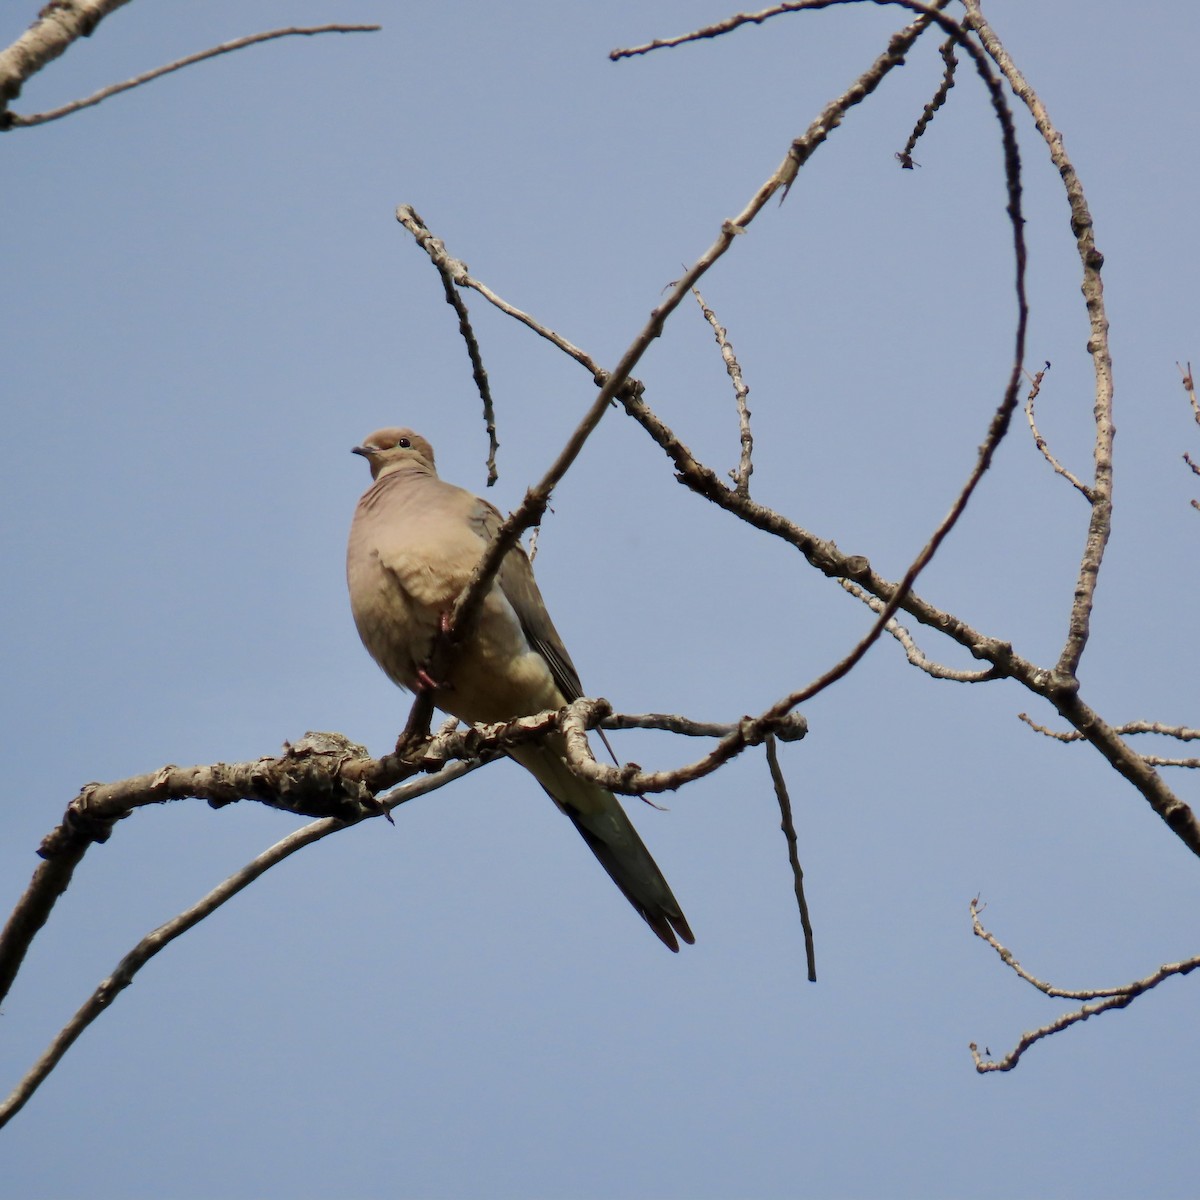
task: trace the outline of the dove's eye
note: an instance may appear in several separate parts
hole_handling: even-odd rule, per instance
[[[402,437],[397,440],[396,446],[400,448],[411,448],[411,440],[407,437]]]

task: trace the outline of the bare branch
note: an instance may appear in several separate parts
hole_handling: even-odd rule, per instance
[[[781,539],[799,550],[811,565],[833,579],[854,579],[863,589],[886,603],[899,596],[899,606],[922,624],[944,634],[975,656],[992,664],[987,677],[1011,677],[1036,694],[1049,700],[1142,796],[1192,852],[1200,856],[1200,825],[1190,807],[1171,792],[1162,779],[1081,700],[1072,686],[1060,687],[1057,676],[1015,653],[1011,642],[985,635],[956,616],[913,593],[900,595],[897,585],[874,572],[865,557],[843,554],[834,544],[724,486],[715,471],[699,463],[679,439],[642,401],[640,386],[634,381],[620,392],[621,402],[671,459],[681,481],[699,495],[759,529]],[[607,377],[596,361],[572,343],[464,273],[459,279],[460,286],[469,286],[573,358],[599,380]]]
[[[443,241],[433,234],[412,206],[405,204],[396,209],[396,218],[411,234],[443,276],[449,276],[459,286],[473,289],[501,311],[523,324],[537,334],[550,342],[588,370],[599,387],[607,377],[607,372],[580,348],[499,296],[486,285],[470,276],[466,263],[449,255]]]
[[[751,414],[747,401],[749,388],[744,382],[740,366],[728,338],[726,329],[720,325],[713,310],[707,305],[698,288],[693,288],[693,293],[706,320],[710,324],[734,389],[736,410],[739,418],[740,457],[738,467],[730,473],[730,478],[734,480],[736,492],[744,496],[749,494],[749,479],[753,472],[752,458],[753,440],[750,423]]]
[[[6,111],[9,103],[18,97],[25,82],[49,63],[63,54],[78,37],[89,37],[102,19],[126,4],[130,0],[61,0],[54,4],[47,4],[39,14],[38,18],[22,36],[0,53],[0,130],[8,129],[13,117]]]
[[[1200,426],[1200,402],[1197,398],[1191,361],[1187,363],[1186,369],[1178,363],[1176,364],[1181,374],[1183,386],[1188,395],[1194,419]]]
[[[67,806],[61,824],[44,839],[38,851],[43,859],[0,935],[0,998],[7,994],[28,949],[90,845],[107,841],[116,822],[130,815],[137,807],[184,798],[206,798],[215,808],[246,797],[306,815],[335,817],[349,824],[380,811],[364,781],[369,778],[383,788],[402,777],[394,763],[370,761],[363,748],[337,735],[309,735],[276,759],[265,758],[251,763],[184,768],[169,766],[113,784],[88,784]]]
[[[844,2],[855,2],[855,0],[793,0],[775,5],[755,13],[736,14],[722,21],[685,34],[659,39],[634,47],[610,51],[609,58],[613,61],[645,54],[659,49],[676,47],[690,42],[718,37],[747,24],[760,24],[776,16],[804,10],[820,10]],[[939,0],[936,7],[940,9],[945,7],[949,0]]]
[[[701,277],[728,250],[736,236],[743,233],[775,192],[782,189],[785,196],[801,167],[840,122],[845,112],[872,93],[889,71],[903,62],[905,52],[928,24],[931,15],[962,37],[957,26],[913,0],[896,1],[923,14],[918,20],[893,37],[887,49],[844,95],[828,104],[803,137],[796,139],[778,169],[759,189],[736,218],[723,222],[718,238],[673,287],[664,302],[653,311],[612,372],[605,377],[596,398],[541,481],[526,491],[524,499],[500,526],[451,612],[448,636],[437,641],[430,667],[434,677],[444,677],[449,658],[471,623],[502,561],[526,530],[541,521],[551,494],[617,396],[625,397],[624,385],[647,349],[660,334],[666,321]],[[1014,184],[1016,151],[1009,122],[1005,143],[1010,182],[1010,207],[1019,212],[1019,184]],[[395,215],[402,224],[426,228],[411,206],[401,206]],[[992,98],[1007,117],[1004,101],[993,81]],[[972,46],[978,70],[990,72],[982,55]]]
[[[894,36],[886,49],[844,94],[829,103],[803,136],[795,140],[777,171],[756,192],[737,218],[723,222],[720,236],[672,288],[665,302],[651,313],[650,318],[601,387],[598,396],[551,468],[502,525],[456,603],[450,619],[451,639],[446,654],[471,621],[505,554],[514,546],[523,531],[540,520],[552,492],[615,397],[620,396],[628,412],[637,418],[640,401],[623,386],[650,343],[658,337],[666,320],[701,276],[724,254],[738,234],[742,234],[774,193],[781,189],[785,197],[803,165],[841,122],[845,113],[872,93],[889,71],[903,62],[906,51],[932,21],[938,24],[970,54],[987,90],[1002,131],[1007,185],[1017,267],[1018,315],[1014,364],[1004,399],[994,417],[972,472],[948,514],[909,569],[873,627],[847,656],[807,687],[778,701],[760,720],[778,718],[848,673],[875,641],[917,577],[957,521],[987,468],[1009,424],[1016,401],[1027,319],[1024,285],[1025,252],[1021,213],[1019,157],[1010,115],[999,85],[981,51],[966,39],[961,29],[935,9],[912,0],[895,0],[899,5],[919,13],[918,19]],[[397,210],[397,218],[408,227],[411,220],[426,236],[426,228],[410,205]],[[840,0],[815,0],[804,7],[825,7]],[[745,746],[722,745],[723,752],[731,756]]]
[[[745,717],[724,734],[713,749],[701,759],[671,770],[644,772],[638,763],[610,766],[597,762],[587,741],[586,731],[603,722],[611,710],[606,700],[582,698],[568,705],[556,715],[564,738],[567,761],[575,773],[613,792],[644,796],[648,794],[670,791],[711,774],[750,746],[761,744],[772,733],[787,741],[798,740],[807,734],[807,724],[803,717],[794,713],[765,713],[757,717]]]
[[[487,486],[492,486],[498,478],[495,462],[495,455],[498,448],[493,401],[479,345],[470,323],[466,305],[458,294],[456,285],[461,285],[467,274],[466,264],[449,256],[442,241],[436,238],[411,206],[404,205],[397,209],[397,218],[426,252],[442,280],[446,302],[454,308],[459,320],[459,330],[467,346],[474,378],[482,400],[485,425],[489,438],[489,454],[486,465],[488,469]]]
[[[1141,995],[1173,976],[1188,974],[1200,966],[1200,956],[1179,962],[1164,965],[1145,978],[1115,988],[1074,991],[1057,988],[1035,977],[1023,968],[1008,949],[983,927],[979,917],[980,905],[977,897],[971,903],[970,909],[974,934],[990,944],[1004,962],[1024,980],[1048,996],[1068,999],[1099,1000],[1063,1015],[1046,1025],[1023,1034],[1012,1051],[1001,1060],[992,1060],[980,1054],[977,1043],[972,1042],[969,1047],[977,1072],[982,1074],[1013,1069],[1025,1051],[1036,1042],[1100,1013],[1126,1007]]]
[[[216,808],[246,799],[346,826],[387,813],[411,796],[425,793],[416,785],[376,800],[378,793],[419,773],[440,775],[455,761],[475,766],[499,756],[507,747],[539,738],[566,725],[562,713],[546,712],[505,723],[459,728],[456,719],[447,721],[435,737],[414,739],[403,754],[371,759],[364,748],[338,734],[309,733],[279,756],[246,763],[188,767],[168,766],[114,783],[86,785],[67,807],[61,824],[44,839],[38,852],[44,857],[0,936],[0,997],[7,993],[30,946],[89,846],[108,840],[116,822],[149,805],[187,799],[203,799]],[[748,719],[735,725],[704,725],[670,713],[613,717],[611,728],[665,729],[694,736],[731,737]],[[792,714],[784,720],[763,724],[751,745],[773,730],[783,741],[803,738],[806,728],[803,718]],[[577,701],[586,728],[592,728],[612,712],[606,701]],[[641,793],[641,781],[621,790]]]
[[[803,872],[798,855],[798,841],[795,829],[790,798],[778,759],[775,736],[768,734],[764,743],[767,760],[781,814],[781,830],[784,834],[788,847],[789,863],[793,872],[794,888],[805,942],[807,977],[810,982],[816,982],[815,950],[813,933],[803,883]]]
[[[954,39],[950,38],[944,42],[939,51],[943,59],[944,67],[943,77],[935,94],[931,100],[925,107],[902,151],[897,153],[896,157],[900,162],[903,169],[913,170],[915,164],[911,154],[917,143],[926,131],[936,112],[942,107],[955,83],[955,74],[958,61],[954,53]]]
[[[1131,722],[1113,729],[1116,734],[1157,733],[1183,740],[1191,740],[1200,735],[1200,731],[1192,730],[1181,727],[1170,727],[1144,722]],[[1140,758],[1147,767],[1174,767],[1194,769],[1200,767],[1200,758],[1169,757],[1142,753]],[[1027,714],[1022,712],[1017,717],[1037,732],[1051,739],[1066,743],[1082,740],[1084,736],[1077,731],[1055,731],[1032,720]]]
[[[1000,677],[993,668],[983,668],[975,671],[953,668],[927,658],[905,626],[892,617],[884,629],[900,643],[910,663],[934,678],[951,681],[972,683],[990,681]],[[883,611],[884,603],[876,597],[871,595],[851,580],[843,578],[838,580],[842,588],[878,613]]]
[[[1198,403],[1191,362],[1189,360],[1186,369],[1178,363],[1176,364],[1181,373],[1183,386],[1188,395],[1194,419],[1200,426],[1200,401]],[[1200,466],[1194,461],[1189,453],[1185,452],[1182,457],[1194,475],[1200,476]],[[1190,505],[1200,511],[1200,500],[1192,499]]]
[[[979,897],[975,897],[970,905],[973,933],[988,943],[1005,963],[1021,978],[1048,996],[1059,998],[1083,1000],[1091,1000],[1124,994],[1128,987],[1089,990],[1063,990],[1040,980],[1024,969],[1012,953],[1005,947],[982,925],[980,914],[985,906],[981,905]]]
[[[1071,472],[1062,466],[1050,450],[1048,444],[1036,425],[1034,409],[1035,400],[1040,391],[1040,386],[1045,374],[1050,368],[1050,363],[1046,362],[1044,368],[1031,378],[1031,387],[1026,400],[1025,412],[1029,426],[1034,438],[1035,444],[1053,470],[1073,485],[1090,503],[1094,502],[1095,497],[1091,488],[1080,480]]]
[[[694,492],[755,527],[794,546],[814,568],[833,579],[851,579],[886,604],[898,598],[898,606],[922,624],[945,635],[979,659],[990,662],[989,677],[1011,677],[1052,704],[1144,798],[1153,810],[1194,853],[1200,856],[1200,824],[1191,808],[1172,792],[1162,779],[1079,697],[1073,680],[1064,685],[1058,676],[1015,653],[1011,642],[983,634],[960,618],[913,593],[902,595],[897,584],[875,573],[865,557],[841,553],[835,544],[725,486],[714,471],[698,462],[684,444],[643,401],[640,386],[633,379],[619,392],[620,400],[673,462],[679,479]],[[460,285],[473,288],[499,308],[568,354],[600,382],[608,376],[583,350],[467,275],[465,269],[457,278]],[[396,214],[403,223],[412,210],[403,208]],[[413,231],[428,239],[433,236],[421,226]]]
[[[1170,726],[1158,722],[1133,721],[1112,727],[1113,732],[1122,736],[1146,733],[1170,737],[1181,741],[1200,740],[1200,730],[1183,726]],[[1034,721],[1025,713],[1019,713],[1018,717],[1036,731],[1053,739],[1064,742],[1072,742],[1082,740],[1084,735],[1077,730],[1061,731],[1054,731]]]
[[[729,723],[700,722],[674,714],[614,714],[603,719],[597,727],[610,730],[625,730],[635,728],[666,731],[683,736],[721,738],[733,733],[739,726]],[[794,725],[783,725],[776,732],[775,736],[784,741],[798,740],[806,733],[803,718],[796,717]]]
[[[378,25],[327,24],[315,27],[289,27],[246,36],[188,56],[120,83],[107,86],[88,97],[42,113],[23,115],[9,112],[0,115],[0,130],[40,125],[96,105],[110,97],[196,63],[259,43],[287,36],[308,36],[331,33],[375,32],[382,28]],[[62,7],[111,11],[128,0],[109,0],[109,3],[69,4]],[[75,37],[68,37],[50,57],[60,55]],[[3,93],[3,55],[0,55],[0,97]],[[9,98],[15,98],[20,89],[19,85]],[[19,79],[22,84],[27,77],[30,71]],[[46,11],[50,13],[57,6],[49,6]],[[107,13],[101,12],[94,21]]]
[[[1026,255],[1021,207],[1020,161],[1011,115],[999,85],[983,53],[965,36],[960,28],[936,9],[910,0],[896,0],[900,5],[920,14],[919,19],[893,37],[887,49],[842,97],[830,102],[802,138],[796,140],[783,165],[759,193],[764,197],[782,184],[785,196],[799,170],[848,109],[870,93],[929,23],[936,23],[969,54],[987,90],[1002,133],[1008,206],[1016,264],[1017,321],[1013,364],[1003,398],[995,412],[971,473],[947,514],[887,600],[874,625],[848,655],[808,685],[785,696],[763,714],[763,718],[777,717],[806,701],[846,675],[858,663],[894,615],[917,578],[955,524],[989,466],[1009,426],[1017,400],[1028,315],[1025,287]],[[658,440],[654,418],[639,397],[622,397],[626,410]],[[679,470],[682,482],[712,499],[712,480]],[[743,511],[750,503],[747,497],[733,495]],[[732,226],[743,229],[746,222],[739,218]],[[693,462],[690,453],[679,446],[682,455]],[[821,2],[796,7],[825,7]]]
[[[824,540],[770,509],[732,492],[712,469],[699,463],[668,427],[640,399],[625,401],[627,408],[671,458],[681,482],[715,504],[761,530],[794,546],[814,568],[834,579],[850,578],[866,591],[884,601],[883,614],[893,602],[920,622],[955,641],[977,658],[991,663],[995,677],[1010,677],[1049,702],[1138,791],[1157,814],[1194,854],[1200,855],[1200,825],[1193,810],[1170,790],[1162,778],[1085,703],[1074,685],[1062,686],[1059,676],[1016,653],[1010,642],[985,635],[958,617],[922,597],[879,575],[862,556],[844,554],[833,542]],[[769,718],[773,709],[761,715]]]
[[[1065,688],[1076,682],[1076,672],[1088,639],[1097,578],[1111,531],[1112,505],[1113,390],[1111,358],[1101,272],[1104,259],[1095,244],[1092,218],[1079,179],[1064,149],[1062,134],[1054,128],[1042,103],[1018,69],[981,12],[979,0],[964,0],[967,24],[977,32],[983,46],[1008,81],[1014,93],[1025,103],[1050,151],[1051,160],[1063,181],[1070,207],[1071,221],[1083,270],[1082,289],[1088,311],[1091,331],[1088,346],[1092,357],[1095,380],[1094,417],[1094,475],[1090,490],[1092,505],[1086,541],[1075,586],[1067,637],[1056,668]]]
[[[145,936],[123,957],[109,976],[100,983],[0,1106],[0,1128],[16,1115],[85,1029],[129,986],[140,969],[171,942],[206,918],[272,867],[298,851],[355,823],[333,818],[326,818],[314,822],[285,837],[229,877],[190,907]],[[476,768],[478,763],[458,762],[449,765],[434,776],[412,782],[388,797],[387,808],[391,810],[403,803],[440,788]]]

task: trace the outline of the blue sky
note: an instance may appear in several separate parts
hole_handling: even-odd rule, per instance
[[[761,751],[633,816],[698,935],[679,957],[663,952],[529,777],[507,762],[293,857],[157,958],[85,1034],[2,1137],[0,1163],[13,1196],[786,1197],[1190,1194],[1197,1121],[1195,987],[1188,979],[1040,1045],[1008,1076],[977,1077],[966,1044],[1003,1049],[1065,1008],[1022,985],[970,932],[968,900],[982,893],[989,925],[1032,971],[1066,988],[1119,984],[1197,951],[1198,863],[1094,753],[1038,739],[1015,716],[1051,717],[1014,684],[962,687],[917,674],[890,640],[806,709],[810,737],[784,749],[816,934],[819,983],[808,984],[783,839]],[[482,492],[487,444],[466,356],[436,275],[392,215],[410,202],[478,278],[611,365],[662,294],[778,164],[793,137],[872,60],[904,17],[876,5],[789,17],[715,41],[612,64],[609,49],[689,29],[733,11],[691,2],[410,6],[212,1],[126,6],[33,81],[14,109],[35,112],[229,38],[280,25],[380,20],[381,34],[282,40],[190,68],[72,118],[3,137],[3,598],[9,788],[0,816],[0,879],[10,907],[36,865],[34,849],[82,784],[178,764],[255,759],[312,729],[337,730],[383,753],[408,707],[359,646],[344,593],[344,537],[367,471],[348,449],[377,426],[408,423],[434,442],[442,476]],[[701,285],[739,352],[755,417],[755,497],[897,577],[950,505],[1003,388],[1015,319],[999,142],[981,87],[966,68],[906,173],[893,160],[941,74],[930,39],[820,149],[782,206],[772,204]],[[993,1],[988,15],[1061,129],[1088,194],[1103,254],[1117,387],[1117,514],[1081,681],[1104,717],[1195,724],[1197,485],[1179,457],[1200,447],[1174,362],[1198,361],[1194,50],[1200,17],[1189,5]],[[863,634],[868,613],[788,550],[687,494],[642,432],[613,410],[556,494],[539,542],[537,577],[587,688],[620,708],[731,721],[821,673]],[[131,945],[297,824],[266,808],[185,803],[139,812],[87,856],[4,1004],[0,1056],[5,1092]],[[1085,503],[1047,469],[1018,421],[976,499],[918,586],[923,595],[1041,662],[1058,656],[1086,525]],[[1091,367],[1065,198],[1029,119],[1019,111],[1030,249],[1030,369],[1053,362],[1039,398],[1041,429],[1079,474],[1090,460]],[[507,510],[544,471],[595,393],[586,372],[468,294],[496,400],[501,446],[493,503]],[[702,459],[725,471],[738,459],[733,395],[707,325],[685,306],[638,368],[649,402]],[[698,744],[628,733],[618,752],[649,767],[685,762]],[[6,5],[0,41],[16,38],[38,6]],[[925,632],[928,653],[963,663]]]

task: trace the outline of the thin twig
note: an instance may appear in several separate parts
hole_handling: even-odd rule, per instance
[[[979,896],[970,902],[970,912],[973,933],[991,946],[1005,963],[1022,979],[1050,997],[1080,1000],[1092,1000],[1124,994],[1128,986],[1122,986],[1104,989],[1078,990],[1061,989],[1039,979],[1022,967],[1010,950],[1001,944],[996,937],[983,926],[980,915],[985,905],[981,904]]]
[[[808,981],[817,982],[814,939],[803,883],[803,871],[798,855],[798,841],[795,829],[791,804],[785,780],[778,759],[775,737],[769,734],[763,744],[781,815],[781,829],[787,842],[789,862],[793,874],[794,888],[804,936]]]
[[[492,487],[498,480],[496,457],[499,446],[496,427],[494,405],[487,372],[483,362],[480,348],[469,319],[467,307],[450,278],[443,276],[446,302],[454,308],[459,320],[459,330],[467,346],[472,368],[472,373],[482,401],[484,422],[489,441],[489,452],[485,464],[487,469],[486,486]]]
[[[935,94],[925,107],[902,151],[897,153],[896,157],[900,162],[903,169],[912,170],[915,165],[912,154],[919,140],[924,134],[937,111],[942,107],[955,83],[955,74],[958,61],[954,53],[954,38],[949,38],[942,45],[939,50],[944,63],[943,77]]]
[[[753,472],[752,458],[753,442],[750,420],[751,415],[747,401],[749,389],[744,381],[740,365],[728,339],[727,331],[719,322],[714,312],[706,303],[698,288],[693,288],[693,294],[713,332],[734,389],[736,410],[738,415],[739,425],[740,454],[738,467],[729,473],[738,494],[746,497],[749,493],[749,479]]]
[[[736,724],[697,721],[674,714],[617,714],[607,717],[600,722],[600,728],[614,730],[642,729],[667,731],[681,736],[719,738],[727,736],[737,728]],[[794,725],[780,727],[775,734],[780,740],[787,741],[797,740],[802,737],[806,728],[803,718],[793,716]]]
[[[30,127],[58,119],[98,104],[108,98],[199,62],[244,48],[251,45],[288,36],[308,36],[330,33],[376,32],[382,28],[378,25],[327,24],[315,27],[289,27],[246,36],[185,57],[122,82],[105,87],[90,96],[49,111],[28,115],[8,113],[1,128]]]
[[[713,24],[685,34],[659,39],[638,46],[610,51],[609,57],[612,61],[642,55],[660,49],[676,47],[687,43],[721,36],[747,24],[760,24],[771,18],[788,13],[829,7],[831,3],[846,2],[842,0],[792,0],[792,2],[781,3],[755,13],[740,13]],[[944,8],[948,0],[941,0],[935,7]]]
[[[1046,362],[1044,368],[1031,378],[1031,387],[1027,396],[1024,410],[1036,446],[1053,470],[1069,482],[1092,504],[1095,498],[1092,489],[1071,472],[1064,467],[1050,450],[1047,441],[1038,429],[1035,418],[1035,401],[1040,391],[1040,387],[1046,372],[1050,369],[1050,363]]]
[[[1188,974],[1200,966],[1200,956],[1175,963],[1165,964],[1145,978],[1115,988],[1074,991],[1057,988],[1038,979],[1022,968],[1010,951],[983,927],[979,917],[980,907],[978,897],[971,902],[970,909],[974,934],[987,942],[1018,976],[1048,996],[1059,998],[1096,1000],[1100,1002],[1087,1004],[1037,1029],[1023,1034],[1012,1051],[1002,1059],[992,1060],[980,1054],[977,1043],[971,1042],[969,1047],[977,1072],[982,1074],[1013,1069],[1025,1051],[1036,1042],[1100,1013],[1125,1008],[1137,998],[1172,976]]]
[[[1181,374],[1183,386],[1188,395],[1194,419],[1200,426],[1200,400],[1198,402],[1191,362],[1189,360],[1185,368],[1177,362],[1177,367]]]
[[[586,737],[587,730],[603,724],[612,708],[604,699],[580,698],[555,714],[564,739],[565,757],[575,773],[611,791],[644,797],[648,794],[672,791],[711,774],[748,748],[762,743],[768,736],[775,735],[786,741],[800,740],[807,733],[807,723],[803,717],[793,712],[778,714],[768,712],[757,717],[744,717],[734,725],[728,725],[714,748],[701,758],[678,768],[646,772],[635,762],[613,767],[596,761]]]
[[[1200,402],[1198,402],[1191,362],[1189,361],[1186,368],[1177,363],[1182,379],[1183,386],[1188,395],[1194,419],[1200,426]],[[1184,452],[1183,459],[1194,475],[1200,476],[1200,464],[1196,463],[1188,452]],[[1189,502],[1193,508],[1200,510],[1200,500],[1193,499]]]
[[[397,219],[411,232],[418,243],[426,252],[442,280],[446,302],[453,307],[459,319],[459,330],[466,344],[472,367],[472,373],[482,400],[485,425],[489,438],[489,448],[487,486],[492,486],[498,479],[495,458],[498,447],[494,408],[489,381],[479,345],[470,322],[467,308],[456,287],[467,274],[467,265],[447,254],[443,241],[434,237],[422,219],[410,205],[397,208]]]
[[[497,309],[521,323],[571,357],[589,372],[599,387],[607,377],[607,371],[581,349],[525,312],[502,298],[486,285],[471,276],[465,263],[449,254],[443,241],[434,234],[411,205],[399,205],[395,215],[399,223],[412,234],[418,245],[425,251],[441,275],[450,277],[458,286],[475,290]]]
[[[1200,729],[1138,720],[1111,727],[1113,732],[1122,736],[1147,733],[1170,737],[1181,741],[1200,740]],[[1034,721],[1023,711],[1017,717],[1038,732],[1050,738],[1063,742],[1072,742],[1082,740],[1085,736],[1077,730],[1055,731]]]
[[[933,678],[957,682],[971,683],[991,681],[999,677],[993,667],[972,670],[953,668],[928,658],[917,644],[908,629],[893,617],[884,628],[902,647],[910,663]],[[876,612],[881,612],[884,606],[883,601],[867,592],[850,579],[842,578],[837,581],[848,593],[854,596]]]

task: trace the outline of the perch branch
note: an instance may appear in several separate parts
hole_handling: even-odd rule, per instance
[[[583,698],[568,705],[557,714],[566,749],[566,758],[575,773],[611,791],[641,796],[673,790],[710,774],[751,746],[759,745],[772,734],[787,742],[805,737],[807,725],[803,717],[793,713],[765,713],[757,717],[744,717],[736,724],[722,727],[725,731],[713,749],[701,759],[671,770],[644,772],[636,762],[614,767],[597,762],[592,753],[586,735],[587,730],[601,724],[611,710],[606,700]]]
[[[170,766],[110,784],[88,784],[68,805],[61,823],[43,841],[38,852],[43,858],[0,936],[0,997],[7,993],[34,938],[39,932],[89,846],[107,840],[116,822],[147,805],[199,798],[218,808],[246,799],[345,826],[388,813],[410,796],[406,789],[395,798],[378,794],[417,774],[439,774],[455,761],[478,765],[501,755],[507,747],[539,738],[563,725],[562,713],[548,712],[500,724],[457,728],[457,721],[448,721],[436,736],[412,743],[405,758],[394,754],[372,760],[364,748],[337,734],[310,733],[279,756],[246,763],[188,767]],[[740,725],[707,725],[669,714],[614,717],[611,728],[666,729],[695,736],[728,738]],[[790,716],[784,721],[762,724],[760,737],[773,730],[784,741],[803,737],[806,727],[802,717]],[[594,727],[611,711],[606,701],[583,701],[586,728]],[[638,793],[638,780],[624,790]]]
[[[141,939],[119,962],[113,972],[100,983],[0,1106],[0,1129],[16,1115],[79,1037],[133,980],[142,967],[169,944],[211,914],[271,868],[298,851],[354,823],[334,818],[325,818],[313,822],[287,836],[257,856],[188,908]],[[389,797],[386,804],[389,809],[438,789],[474,769],[477,764],[458,762],[449,765],[436,775],[410,783]]]
[[[1195,854],[1200,855],[1200,824],[1190,807],[1172,793],[1163,780],[1078,695],[1077,681],[1041,667],[1015,653],[1009,641],[984,635],[961,619],[917,595],[873,571],[866,557],[849,555],[790,520],[725,486],[713,470],[698,463],[679,439],[643,401],[639,384],[631,380],[618,393],[621,402],[674,463],[678,479],[694,492],[747,523],[794,546],[813,567],[835,580],[849,579],[887,605],[904,610],[918,622],[949,637],[977,658],[992,664],[987,673],[992,678],[1011,677],[1048,702],[1143,796],[1149,806]],[[478,291],[489,301],[568,354],[599,381],[609,378],[597,362],[568,340],[505,301],[464,272],[457,281]],[[1015,358],[1011,392],[1015,404],[1020,358]],[[832,122],[846,97],[825,109]],[[1006,155],[1006,172],[1018,165]],[[1100,369],[1105,361],[1106,351],[1095,358]]]

